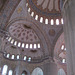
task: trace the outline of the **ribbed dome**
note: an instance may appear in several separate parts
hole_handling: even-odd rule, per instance
[[[42,23],[48,24],[52,24],[53,26],[54,22],[57,26],[57,22],[56,24],[57,21],[59,25],[59,23],[62,24],[61,21],[62,18],[61,13],[61,9],[64,1],[62,0],[63,1],[57,0],[27,0],[26,6],[28,9],[28,11],[33,18],[34,16],[34,19],[40,21]]]
[[[29,5],[33,11],[34,11],[39,14],[41,14],[47,16],[60,16],[60,11],[62,2],[59,1],[61,0],[28,0],[26,1],[30,4]]]

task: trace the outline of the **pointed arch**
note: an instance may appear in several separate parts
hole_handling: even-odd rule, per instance
[[[66,75],[65,71],[63,69],[59,69],[58,74],[59,75]]]
[[[42,69],[38,67],[34,69],[31,75],[44,75]]]
[[[2,75],[7,75],[8,66],[6,65],[3,66]]]

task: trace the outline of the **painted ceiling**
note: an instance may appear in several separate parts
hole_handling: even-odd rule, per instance
[[[27,0],[28,5],[31,9],[33,11],[37,14],[41,15],[42,16],[51,17],[49,16],[53,17],[57,16],[61,16],[61,12],[62,6],[64,1],[62,0]]]

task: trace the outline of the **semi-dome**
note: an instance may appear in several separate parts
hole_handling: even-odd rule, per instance
[[[38,43],[40,41],[34,30],[30,29],[32,28],[26,25],[20,24],[18,22],[18,24],[10,26],[9,29],[9,34],[14,38],[20,41],[28,43],[36,43],[34,42]]]
[[[37,60],[38,58],[37,63],[39,59],[40,61],[44,60],[44,50],[42,48],[42,44],[39,37],[36,32],[32,27],[33,26],[21,23],[14,23],[8,26],[8,34],[6,38],[6,42],[8,43],[6,47],[5,48],[6,53],[5,57],[8,58],[9,54],[11,56],[15,55],[14,56],[15,61],[17,58],[16,56],[19,55],[19,58],[22,60],[27,60],[23,57],[26,57],[28,59],[32,59],[33,62],[33,59],[36,63],[36,58]],[[9,59],[12,59],[12,57],[9,57]]]

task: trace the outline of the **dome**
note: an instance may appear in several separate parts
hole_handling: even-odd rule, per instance
[[[35,33],[35,31],[30,28],[32,27],[29,27],[29,26],[18,23],[18,24],[10,26],[9,29],[9,34],[14,38],[22,42],[31,43],[36,43],[40,42],[39,38],[38,37]]]
[[[14,23],[12,24],[8,27],[8,35],[6,39],[7,43],[8,43],[6,47],[5,48],[6,53],[5,57],[8,58],[8,55],[10,55],[9,59],[14,60],[12,58],[14,55],[14,58],[16,61],[18,56],[19,60],[18,58],[19,61],[20,59],[23,60],[31,61],[32,58],[32,61],[36,61],[36,59],[40,60],[41,62],[43,60],[44,54],[43,56],[44,52],[42,48],[41,42],[38,35],[37,35],[35,30],[29,25],[24,24],[20,23]]]
[[[60,8],[61,10],[60,4],[61,6],[60,1],[61,0],[27,0],[27,2],[29,5],[29,7],[30,5],[32,9],[30,9],[36,11],[36,13],[42,14],[46,16],[50,16],[48,15],[53,16],[60,16],[61,15],[60,12],[61,11]]]
[[[57,0],[27,0],[26,6],[28,9],[28,11],[32,17],[34,17],[35,20],[39,20],[41,23],[50,24],[51,24],[52,19],[53,21],[58,20],[62,21],[61,20],[62,18],[61,13],[61,9],[64,1],[62,0],[63,1]]]

